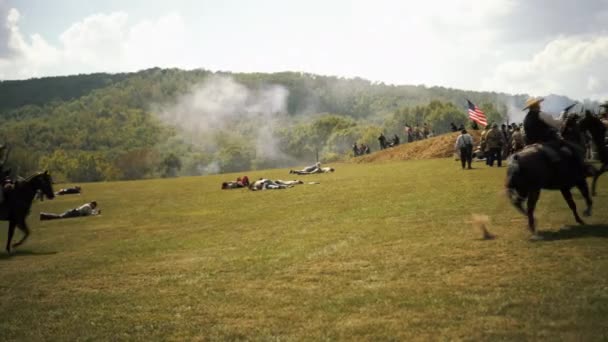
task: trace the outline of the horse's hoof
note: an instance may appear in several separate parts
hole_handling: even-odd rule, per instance
[[[545,239],[542,236],[535,234],[530,237],[530,241],[540,241]]]

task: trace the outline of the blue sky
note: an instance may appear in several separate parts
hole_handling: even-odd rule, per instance
[[[263,0],[195,1],[151,1],[0,0],[0,79],[16,79],[77,73],[134,71],[154,66],[254,72],[300,71],[349,77],[359,76],[374,81],[396,84],[421,84],[539,95],[554,93],[579,98],[606,99],[608,95],[608,13],[608,0],[565,1],[515,0],[454,0],[296,1]]]

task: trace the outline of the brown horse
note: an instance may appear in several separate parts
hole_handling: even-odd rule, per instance
[[[13,236],[16,227],[20,229],[24,234],[21,240],[12,245],[12,247],[17,247],[25,242],[29,235],[29,229],[26,223],[26,218],[30,211],[34,197],[39,190],[43,193],[50,199],[54,199],[54,192],[52,186],[52,180],[47,170],[33,175],[24,180],[16,182],[11,190],[5,190],[5,198],[4,203],[0,204],[0,220],[9,221],[9,226],[6,250],[10,255],[11,250],[11,243]]]

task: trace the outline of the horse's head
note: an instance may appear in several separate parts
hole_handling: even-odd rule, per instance
[[[600,130],[605,130],[601,121],[600,118],[595,115],[590,111],[586,110],[584,114],[578,123],[581,130],[585,131],[589,131],[591,133],[599,129]]]
[[[29,178],[28,180],[35,190],[41,190],[48,199],[53,199],[55,196],[52,185],[53,183],[52,179],[48,171],[44,171],[37,174]]]
[[[574,114],[569,114],[565,122],[565,125],[568,127],[572,127],[577,125],[580,118],[578,114],[574,113]]]

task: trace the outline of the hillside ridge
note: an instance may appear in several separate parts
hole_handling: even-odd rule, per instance
[[[454,144],[460,132],[452,132],[425,139],[403,144],[398,146],[377,151],[368,155],[352,158],[351,161],[357,163],[366,163],[390,161],[411,160],[416,160],[442,158],[452,157],[454,154]],[[468,130],[468,133],[472,135],[476,146],[480,140],[481,130]]]

